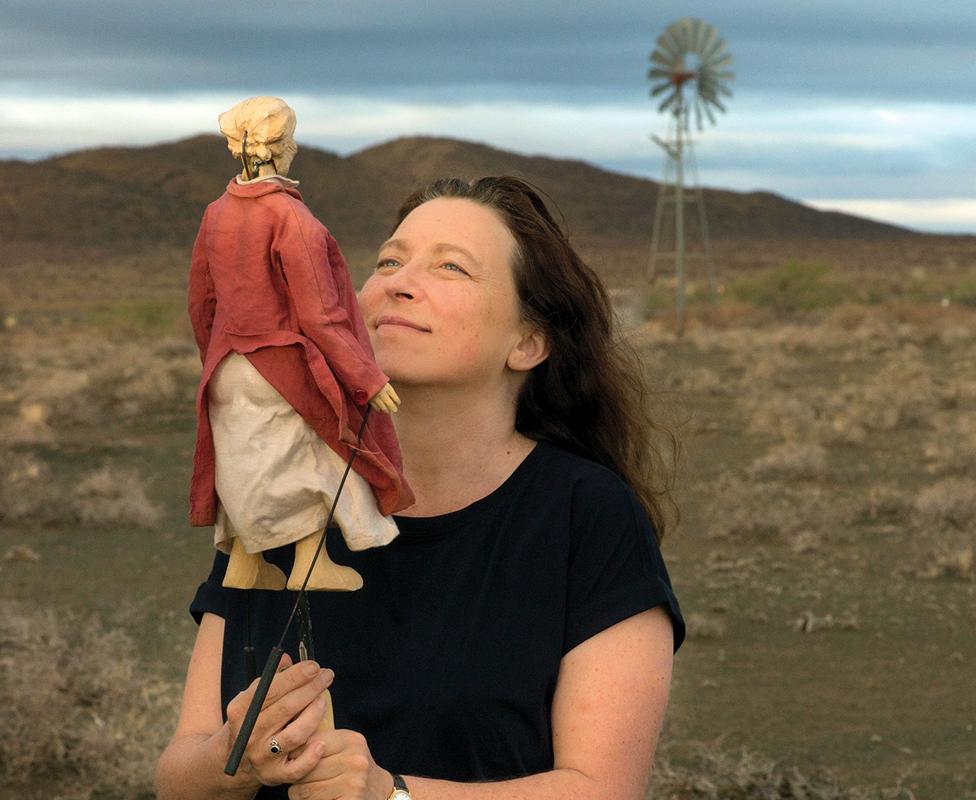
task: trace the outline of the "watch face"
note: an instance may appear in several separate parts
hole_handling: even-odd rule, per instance
[[[389,800],[412,800],[408,792],[398,789],[390,796]]]

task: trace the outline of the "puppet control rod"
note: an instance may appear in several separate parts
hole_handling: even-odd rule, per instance
[[[224,770],[225,774],[235,776],[259,714],[262,708],[284,652],[283,644],[301,602],[306,592],[306,587],[325,541],[326,533],[331,523],[342,490],[358,450],[354,447],[344,470],[324,528],[310,565],[278,643],[271,651],[251,702],[248,708]],[[371,407],[367,404],[357,439],[357,445],[361,444],[361,439],[365,430]]]

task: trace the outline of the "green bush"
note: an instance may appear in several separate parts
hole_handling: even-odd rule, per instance
[[[727,297],[784,314],[834,307],[845,299],[846,289],[830,277],[830,268],[823,264],[791,261],[779,267],[764,272],[756,277],[735,281],[728,286]]]

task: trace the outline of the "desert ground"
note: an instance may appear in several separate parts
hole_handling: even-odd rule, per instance
[[[651,796],[659,798],[909,798],[933,800],[976,799],[976,398],[976,258],[948,265],[844,270],[826,264],[783,263],[723,278],[718,297],[693,280],[686,329],[677,335],[667,275],[652,287],[635,282],[615,289],[623,333],[640,353],[655,390],[654,411],[683,442],[674,489],[682,519],[662,545],[689,625],[689,637],[676,658],[674,687]],[[25,259],[0,271],[0,690],[5,722],[0,744],[0,796],[35,798],[151,797],[152,765],[175,723],[180,685],[196,630],[186,606],[210,567],[210,532],[187,527],[185,500],[194,434],[193,399],[200,363],[184,316],[185,252],[163,250],[86,265]]]

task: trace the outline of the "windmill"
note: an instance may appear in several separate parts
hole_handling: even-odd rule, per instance
[[[716,121],[715,114],[726,110],[720,98],[733,95],[727,85],[734,77],[731,67],[733,59],[717,29],[701,20],[685,17],[671,24],[657,40],[656,47],[650,55],[651,66],[647,75],[652,84],[650,94],[652,98],[662,98],[657,111],[671,115],[668,140],[650,136],[666,153],[664,178],[660,184],[654,219],[647,279],[654,281],[656,263],[661,239],[663,212],[666,206],[674,206],[674,258],[677,283],[678,329],[683,330],[685,294],[684,272],[685,242],[684,212],[686,203],[693,202],[697,205],[703,254],[708,270],[711,292],[716,292],[714,268],[711,256],[704,206],[689,128],[690,116],[694,113],[697,130],[702,132],[705,118],[713,125]],[[689,192],[685,192],[686,162],[690,165],[693,179]]]

